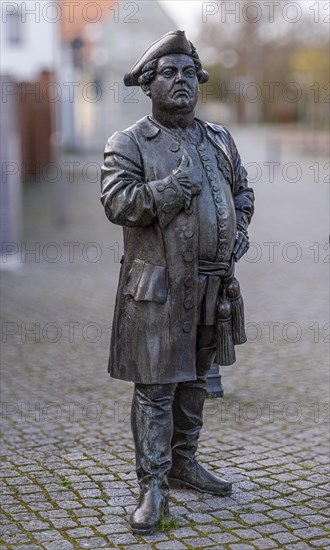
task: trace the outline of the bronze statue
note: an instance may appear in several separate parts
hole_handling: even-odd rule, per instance
[[[144,117],[128,129],[114,134],[107,142],[102,170],[102,201],[108,220],[124,227],[124,248],[114,315],[109,362],[109,371],[112,377],[135,382],[131,414],[131,421],[136,453],[136,470],[141,492],[138,505],[129,520],[133,532],[143,534],[154,532],[162,515],[168,512],[169,486],[178,486],[222,496],[230,495],[232,484],[208,472],[195,458],[202,421],[207,375],[214,358],[221,366],[235,362],[234,345],[245,342],[243,304],[238,282],[234,277],[234,264],[248,249],[247,229],[253,213],[254,194],[247,184],[247,173],[242,164],[234,142],[227,128],[195,119],[195,110],[200,83],[208,81],[208,74],[202,67],[196,50],[183,31],[172,31],[153,43],[124,77],[126,86],[139,86],[152,100],[152,115]]]

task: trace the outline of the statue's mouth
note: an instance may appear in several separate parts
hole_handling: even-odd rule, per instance
[[[190,94],[188,90],[183,89],[179,89],[179,90],[174,91],[173,95],[175,96],[180,95],[184,95],[188,97],[190,97]]]

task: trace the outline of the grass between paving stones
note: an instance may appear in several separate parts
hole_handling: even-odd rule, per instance
[[[69,479],[66,478],[66,476],[60,476],[61,480],[61,485],[68,489],[72,489],[72,484]]]
[[[179,525],[178,521],[175,517],[167,518],[164,516],[162,516],[158,523],[157,528],[160,532],[167,532],[178,527]]]

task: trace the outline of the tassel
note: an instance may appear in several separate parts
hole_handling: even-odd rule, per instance
[[[235,277],[226,287],[226,292],[230,300],[232,308],[232,319],[233,339],[234,345],[244,344],[247,340],[245,329],[244,316],[244,304],[242,296],[240,292],[240,286],[238,281]]]
[[[234,364],[236,360],[232,331],[232,325],[231,302],[226,297],[225,292],[225,288],[224,286],[223,295],[219,300],[217,315],[218,315],[217,322],[217,353],[216,362],[222,366]]]

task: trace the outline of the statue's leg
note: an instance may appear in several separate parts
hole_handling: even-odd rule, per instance
[[[172,411],[173,400],[176,384],[147,385],[141,384],[135,384],[131,413],[131,423],[135,446],[137,476],[140,487],[140,495],[139,502],[131,517],[130,522],[133,532],[143,534],[151,533],[156,530],[157,525],[163,514],[168,513],[168,481],[167,476],[171,466],[171,441],[173,432]]]
[[[169,478],[170,486],[181,486],[222,496],[230,495],[232,488],[232,484],[210,473],[196,461],[195,457],[198,445],[198,441],[203,422],[203,408],[207,392],[207,374],[213,362],[216,349],[215,327],[211,326],[203,327],[199,325],[196,352],[196,364],[197,380],[179,383],[174,394],[173,411],[172,466]]]

